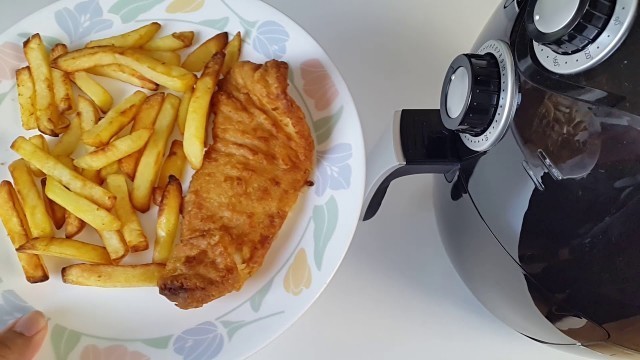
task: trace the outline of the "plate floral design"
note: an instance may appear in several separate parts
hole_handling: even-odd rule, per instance
[[[7,165],[17,157],[7,148],[11,140],[25,132],[20,128],[14,76],[15,70],[26,63],[19,44],[32,33],[40,31],[48,47],[60,41],[78,48],[90,39],[109,36],[136,28],[145,22],[158,21],[163,24],[163,33],[187,29],[195,30],[200,41],[220,31],[242,32],[245,43],[242,58],[258,62],[276,58],[290,63],[290,91],[304,110],[315,135],[317,151],[315,186],[302,196],[273,245],[262,269],[237,293],[231,294],[200,309],[189,311],[179,310],[151,289],[96,289],[72,287],[62,284],[56,272],[67,263],[46,259],[52,277],[47,283],[32,285],[25,283],[6,235],[0,233],[0,327],[35,308],[43,310],[50,318],[50,336],[40,355],[41,359],[183,359],[187,360],[243,358],[258,350],[283,331],[307,309],[330,280],[346,252],[358,220],[364,188],[364,150],[360,125],[354,105],[347,88],[335,67],[317,43],[290,19],[260,1],[190,0],[62,0],[24,20],[0,36],[0,110],[8,121],[0,136],[0,178],[9,179]]]

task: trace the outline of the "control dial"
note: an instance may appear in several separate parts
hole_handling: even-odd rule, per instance
[[[566,55],[574,54],[585,49],[600,37],[612,19],[615,8],[616,0],[538,0],[529,2],[525,18],[526,27],[532,39],[538,43],[544,45],[557,54]]]
[[[525,24],[527,32],[533,41],[533,49],[540,63],[549,70],[558,74],[575,74],[592,68],[604,61],[623,43],[631,28],[637,11],[639,0],[532,0],[528,3],[525,15]]]
[[[506,131],[515,111],[516,89],[515,70],[511,53],[509,47],[505,42],[493,40],[483,45],[477,53],[460,55],[453,60],[447,72],[442,89],[440,109],[441,119],[446,127],[459,133],[464,143],[474,151],[486,151],[500,140]]]

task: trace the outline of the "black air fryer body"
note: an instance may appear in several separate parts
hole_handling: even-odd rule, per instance
[[[510,44],[519,80],[520,102],[508,131],[495,147],[462,164],[452,182],[439,176],[435,186],[437,219],[446,250],[459,274],[478,299],[496,316],[522,334],[534,340],[553,345],[560,345],[567,350],[587,353],[589,349],[624,359],[640,355],[640,21],[636,21],[627,37],[616,52],[596,67],[577,74],[555,74],[541,65],[534,54],[525,14],[526,2],[507,1],[493,16],[477,41],[477,47],[489,40],[500,39]]]

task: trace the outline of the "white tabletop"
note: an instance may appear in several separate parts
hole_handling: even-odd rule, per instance
[[[373,220],[360,225],[346,258],[331,283],[306,314],[272,343],[254,355],[251,359],[467,359],[574,360],[581,359],[526,339],[498,321],[477,302],[458,277],[446,256],[436,228],[431,200],[431,176],[416,176],[399,180],[392,185],[380,212]],[[307,30],[326,50],[343,75],[354,97],[361,118],[367,149],[371,148],[396,109],[434,107],[438,105],[442,78],[450,60],[460,53],[467,51],[492,12],[504,0],[405,0],[383,1],[359,0],[266,0]],[[54,0],[23,0],[0,11],[0,32]]]

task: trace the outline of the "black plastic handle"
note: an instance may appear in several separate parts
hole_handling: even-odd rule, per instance
[[[443,125],[440,115],[440,110],[410,110],[401,110],[400,121],[400,138],[393,141],[400,141],[405,162],[387,175],[373,191],[363,216],[363,222],[371,219],[379,210],[391,182],[400,177],[417,174],[447,174],[457,171],[460,166],[459,150],[461,143],[460,136],[453,131],[448,129]]]

